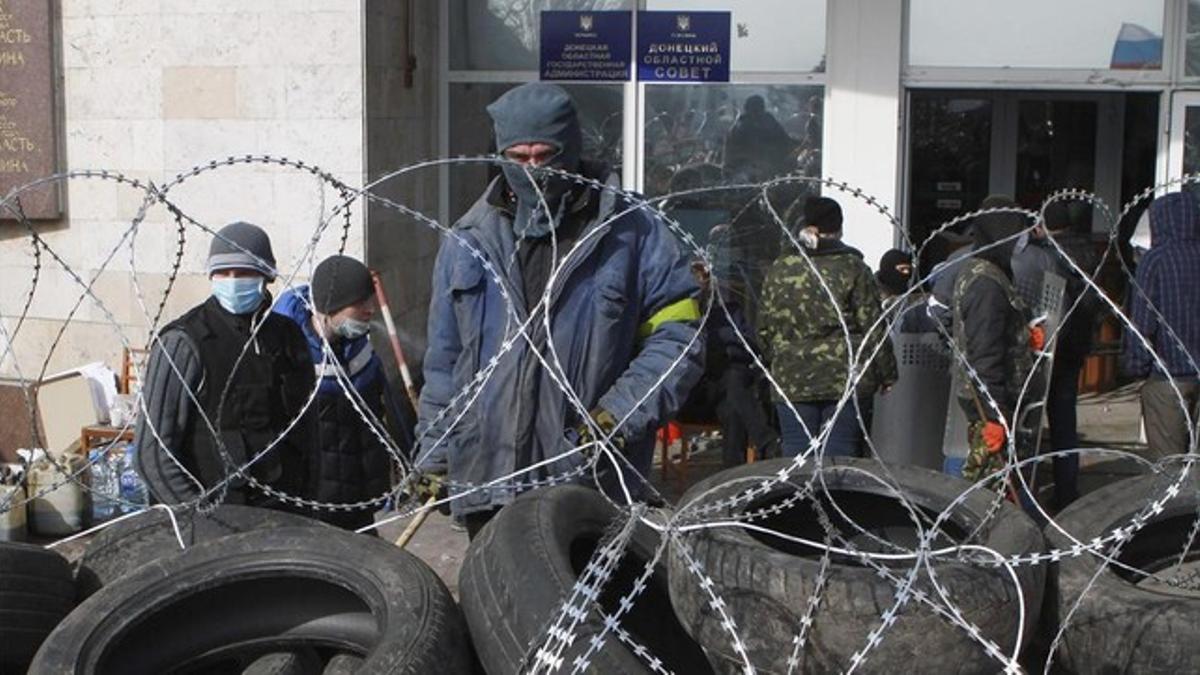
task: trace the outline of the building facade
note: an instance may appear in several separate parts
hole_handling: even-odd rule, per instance
[[[411,358],[420,356],[431,269],[439,238],[432,222],[450,223],[480,192],[490,172],[485,162],[435,160],[492,152],[485,105],[511,85],[537,79],[541,10],[731,11],[730,80],[721,83],[565,82],[580,106],[588,151],[617,167],[624,187],[653,197],[670,192],[681,167],[724,164],[727,131],[749,97],[758,95],[796,144],[794,171],[846,184],[871,200],[826,185],[846,211],[846,236],[873,263],[884,250],[906,240],[920,242],[940,224],[972,209],[989,193],[1009,193],[1029,207],[1063,187],[1094,191],[1110,209],[1092,212],[1093,231],[1109,231],[1123,206],[1144,189],[1200,169],[1200,0],[1015,0],[1005,3],[965,0],[311,0],[285,3],[63,0],[52,4],[56,40],[60,170],[104,168],[166,184],[179,172],[231,156],[271,153],[318,165],[350,187],[371,186],[372,199],[350,198],[308,173],[260,162],[219,168],[183,182],[170,197],[195,220],[213,229],[233,219],[257,221],[272,233],[281,267],[302,279],[320,257],[343,246],[382,271]],[[0,365],[5,376],[118,357],[121,343],[144,343],[149,325],[141,304],[155,305],[180,253],[177,224],[167,208],[152,207],[139,231],[135,250],[105,262],[145,197],[110,181],[73,180],[63,189],[63,217],[35,225],[47,245],[62,251],[81,279],[96,278],[95,294],[116,319],[120,333],[91,296],[71,312],[83,289],[69,273],[45,261],[15,352]],[[0,312],[9,328],[23,308],[38,260],[21,225],[1,221],[0,260],[5,280]],[[205,232],[188,226],[168,316],[204,297]],[[53,355],[46,348],[64,330]]]

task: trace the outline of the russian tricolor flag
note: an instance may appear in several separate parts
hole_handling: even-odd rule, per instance
[[[1110,69],[1124,69],[1145,70],[1160,69],[1162,65],[1163,39],[1141,25],[1123,22],[1112,52]]]

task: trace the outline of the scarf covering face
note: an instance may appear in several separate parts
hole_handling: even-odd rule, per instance
[[[520,144],[545,143],[555,146],[559,152],[544,167],[575,173],[581,164],[582,136],[574,103],[565,90],[554,84],[532,82],[511,89],[486,108],[493,121],[497,148],[504,150]],[[506,162],[500,166],[517,203],[513,227],[519,237],[540,237],[548,235],[558,225],[569,208],[571,188],[575,184],[567,177],[533,168]]]

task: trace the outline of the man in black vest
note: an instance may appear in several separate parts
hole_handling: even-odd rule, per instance
[[[221,229],[211,243],[207,266],[213,295],[162,330],[153,342],[140,402],[141,414],[135,433],[136,464],[155,501],[170,504],[209,501],[283,508],[282,495],[305,496],[306,475],[305,462],[315,435],[315,415],[304,408],[315,386],[313,368],[301,330],[286,318],[271,312],[271,297],[264,287],[275,278],[275,261],[267,233],[256,226],[239,221]]]

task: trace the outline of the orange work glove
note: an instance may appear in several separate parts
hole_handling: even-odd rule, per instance
[[[989,452],[994,453],[1001,451],[1004,448],[1006,440],[1006,433],[1004,428],[1000,423],[990,420],[985,423],[981,433],[981,437]]]
[[[1036,352],[1042,351],[1045,346],[1046,340],[1045,328],[1041,324],[1029,327],[1029,345],[1031,349]]]

